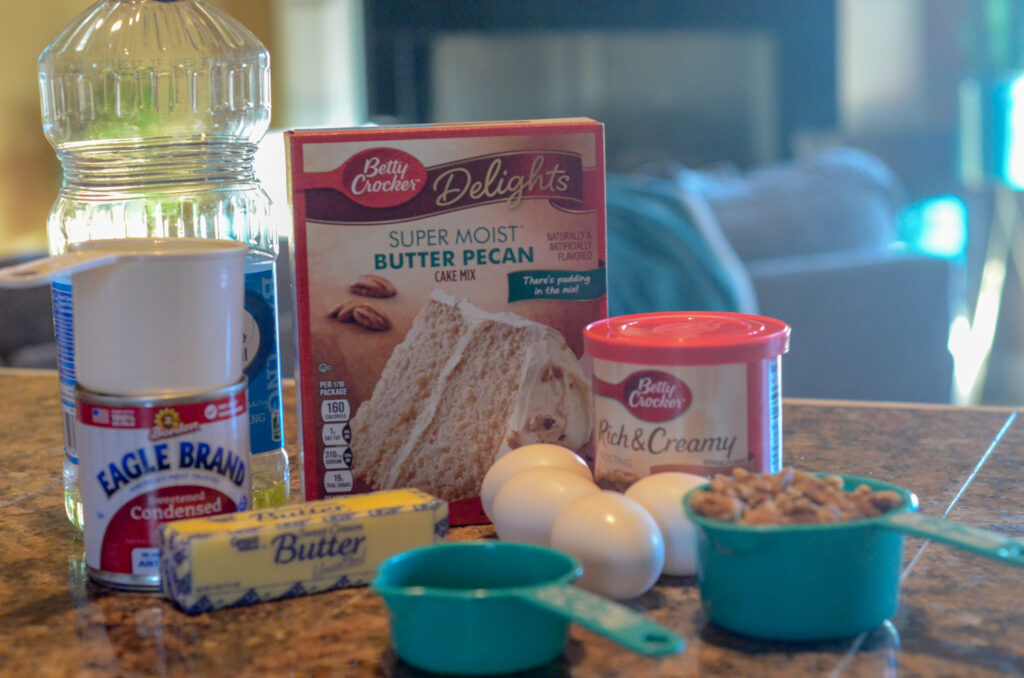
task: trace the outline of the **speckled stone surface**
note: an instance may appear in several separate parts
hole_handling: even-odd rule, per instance
[[[391,647],[383,602],[366,587],[188,617],[157,595],[115,593],[89,582],[84,573],[82,541],[64,517],[60,476],[61,438],[57,382],[53,373],[0,371],[0,676],[421,676],[398,660]],[[652,591],[626,604],[687,637],[686,651],[663,659],[643,659],[574,624],[562,659],[522,676],[689,676],[705,678],[823,676],[995,676],[1024,674],[1024,572],[944,545],[907,538],[901,606],[895,616],[876,632],[848,640],[801,644],[768,643],[736,636],[711,624],[702,611],[695,579],[663,577]],[[801,468],[880,477],[917,492],[922,511],[1024,538],[1024,421],[1014,421],[1000,438],[1011,411],[804,401],[784,402],[785,463]],[[297,471],[293,390],[286,387],[288,447]],[[494,536],[490,526],[455,529],[453,540]],[[293,474],[293,500],[299,478]]]

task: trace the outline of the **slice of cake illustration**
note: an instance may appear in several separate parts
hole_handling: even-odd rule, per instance
[[[592,426],[591,389],[577,359],[558,331],[510,312],[490,313],[436,289],[418,314],[406,338],[393,350],[370,399],[360,405],[352,422],[353,472],[376,488],[414,487],[449,501],[477,496],[486,470],[499,455],[515,447],[538,442],[556,443],[577,451],[589,440]]]

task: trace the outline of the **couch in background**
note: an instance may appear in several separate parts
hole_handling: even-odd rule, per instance
[[[50,290],[49,285],[22,289],[10,289],[0,288],[0,366],[34,368],[56,368],[56,352]],[[17,264],[40,255],[29,255],[0,260],[0,267]]]
[[[783,392],[785,397],[801,397],[950,403],[954,363],[947,346],[951,322],[964,306],[965,270],[961,259],[923,254],[901,238],[900,223],[905,208],[899,181],[878,159],[854,149],[833,149],[808,159],[743,173],[725,169],[698,172],[677,168],[660,168],[647,174],[613,175],[608,179],[609,293],[611,314],[674,310],[726,310],[758,313],[782,319],[792,327],[791,350],[783,359]]]

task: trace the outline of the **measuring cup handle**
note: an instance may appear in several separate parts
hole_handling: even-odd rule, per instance
[[[52,281],[56,278],[69,276],[76,273],[112,263],[118,259],[118,254],[96,250],[76,250],[59,255],[35,259],[0,269],[0,286],[14,289],[38,286]]]
[[[897,513],[885,516],[885,523],[892,528],[908,534],[931,539],[973,552],[977,554],[1017,566],[1024,566],[1024,541],[1013,539],[992,531],[916,513]]]
[[[551,612],[558,614],[606,637],[633,651],[650,656],[670,654],[682,651],[685,646],[684,640],[675,633],[620,604],[571,585],[553,585],[516,592],[520,597]]]

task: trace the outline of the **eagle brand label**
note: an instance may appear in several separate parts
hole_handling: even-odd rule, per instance
[[[207,394],[183,398],[125,398],[92,393],[79,388],[76,394],[77,432],[81,461],[80,481],[85,519],[86,564],[91,578],[114,587],[141,590],[159,590],[159,525],[172,521],[240,511],[251,507],[251,474],[248,415],[244,382]]]

